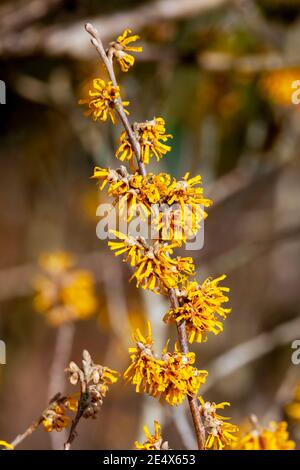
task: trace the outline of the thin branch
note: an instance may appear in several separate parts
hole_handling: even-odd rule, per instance
[[[95,17],[92,22],[101,33],[102,40],[109,40],[130,24],[133,29],[141,29],[149,24],[157,24],[161,21],[168,20],[173,20],[191,17],[198,14],[200,15],[230,3],[230,0],[186,0],[182,1],[174,0],[158,0],[144,4],[133,9],[116,13],[111,15]],[[29,28],[21,33],[12,32],[11,34],[1,36],[0,45],[0,54],[13,55],[21,55],[33,53],[37,51],[52,55],[68,55],[72,57],[79,57],[85,60],[89,55],[89,50],[85,41],[81,28],[82,24],[91,20],[86,18],[71,24],[62,24],[56,27],[34,28]]]
[[[77,435],[77,431],[76,430],[82,416],[88,405],[89,398],[89,394],[87,392],[87,385],[85,380],[81,380],[81,391],[80,398],[78,403],[78,407],[76,415],[72,422],[68,439],[64,445],[64,450],[70,450],[73,442]]]
[[[192,396],[188,396],[188,400],[191,413],[195,430],[197,441],[198,449],[203,450],[205,446],[205,430],[199,410],[199,406],[196,397]],[[189,351],[187,336],[186,325],[184,321],[177,325],[178,336],[181,352],[186,355]],[[179,304],[178,299],[174,290],[175,289],[170,289],[169,296],[172,308],[178,308]]]
[[[118,86],[113,67],[112,58],[110,61],[106,53],[100,38],[98,32],[94,26],[89,23],[85,27],[86,31],[92,36],[91,42],[99,54],[106,68],[112,82],[114,86]],[[133,132],[124,110],[121,98],[117,102],[116,108],[128,135],[128,138],[132,145],[139,168],[140,173],[144,176],[146,175],[146,169],[141,159],[140,146]],[[188,399],[197,439],[198,449],[204,449],[205,443],[205,432],[200,413],[196,397],[189,396]],[[178,327],[178,334],[180,347],[183,354],[187,354],[189,351],[185,324],[183,321]],[[172,305],[175,309],[178,305],[178,300],[174,290],[170,288],[170,293],[169,297]]]
[[[126,131],[136,157],[139,168],[140,173],[144,176],[146,175],[146,172],[144,164],[141,160],[140,149],[139,143],[135,137],[131,126],[124,110],[121,97],[115,102],[115,107]],[[92,36],[91,43],[95,47],[101,58],[106,68],[113,86],[118,87],[113,67],[112,60],[109,60],[104,48],[102,42],[96,29],[92,24],[88,23],[85,26],[86,31]]]
[[[69,322],[60,326],[57,330],[54,354],[50,370],[50,377],[48,391],[48,396],[52,398],[58,389],[63,395],[65,387],[65,377],[64,370],[69,362],[70,356],[72,349],[73,339],[75,331],[75,326],[73,322]]]
[[[63,324],[57,329],[54,353],[50,370],[48,393],[48,397],[53,397],[55,393],[59,390],[64,394],[66,384],[64,371],[69,361],[72,349],[75,330],[75,326],[73,322],[70,322]],[[50,437],[53,449],[61,448],[62,443],[66,440],[67,436],[64,428],[60,433],[50,433]]]
[[[162,316],[165,311],[168,304],[168,300],[164,296],[156,295],[144,289],[141,290],[143,309],[146,317],[150,322],[153,333],[155,337],[156,350],[162,350],[166,343],[167,337],[166,339],[167,331],[164,322],[161,321]],[[142,408],[138,419],[140,424],[137,440],[143,442],[144,434],[142,430],[144,423],[150,423],[155,420],[159,422],[163,428],[166,418],[166,413],[170,410],[165,407],[161,406],[161,404],[158,400],[154,400],[149,397],[145,397],[142,404]],[[182,408],[178,407],[174,414]],[[177,421],[181,421],[181,417],[178,416]],[[190,428],[190,433],[194,433],[193,432]],[[195,439],[191,442],[195,443]]]
[[[15,2],[9,5],[10,9],[6,8],[6,4],[1,8],[0,13],[0,17],[1,35],[8,32],[26,27],[36,21],[42,19],[50,13],[54,9],[58,7],[64,0],[33,0],[28,3],[28,1]]]
[[[103,284],[106,303],[110,324],[114,334],[120,346],[127,350],[128,346],[128,341],[126,338],[130,336],[130,325],[126,297],[124,290],[122,272],[119,266],[115,273],[113,281],[114,285],[115,294],[111,296],[112,279],[110,275],[106,276],[106,269],[103,270],[104,281]]]
[[[13,448],[17,447],[20,444],[36,430],[41,424],[44,419],[43,415],[47,409],[51,406],[52,403],[59,400],[61,401],[65,399],[65,397],[62,397],[60,393],[56,393],[51,399],[49,402],[48,407],[41,413],[40,417],[31,424],[23,433],[18,435],[10,444]]]
[[[277,48],[282,49],[285,43],[282,40],[282,30],[276,24],[276,27],[271,25],[264,17],[257,5],[255,0],[231,0],[241,14],[251,30],[269,43]]]
[[[273,52],[254,54],[247,54],[243,56],[237,57],[232,54],[225,52],[213,51],[206,51],[198,55],[197,60],[198,64],[205,70],[215,72],[224,72],[233,71],[243,73],[259,73],[263,71],[271,71],[291,67],[299,66],[299,58],[285,56],[283,53]]]
[[[28,437],[38,428],[41,423],[43,419],[42,415],[38,420],[34,421],[25,431],[24,433],[20,434],[10,443],[13,448],[15,448],[20,444]]]
[[[184,446],[187,450],[195,449],[195,446],[197,446],[195,435],[188,419],[186,411],[188,407],[184,402],[178,409],[174,410],[170,410],[170,413],[172,421],[177,430],[177,431]]]
[[[278,347],[291,342],[298,337],[298,333],[300,330],[300,318],[298,317],[278,326],[269,332],[260,334],[254,338],[249,340],[234,347],[211,362],[208,367],[210,372],[208,381],[203,387],[205,393],[223,378],[229,375],[252,362],[269,353]]]

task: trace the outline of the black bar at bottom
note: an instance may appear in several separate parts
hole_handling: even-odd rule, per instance
[[[33,468],[41,468],[42,464],[54,464],[65,465],[74,463],[75,465],[81,464],[85,466],[91,464],[106,466],[122,466],[126,468],[134,468],[146,465],[150,467],[154,465],[169,466],[175,466],[179,465],[188,466],[209,464],[212,462],[223,464],[234,464],[243,463],[246,459],[248,464],[269,464],[275,462],[278,464],[291,465],[296,468],[299,468],[300,451],[188,451],[119,451],[78,451],[74,450],[68,451],[10,451],[0,451],[0,468],[5,468],[4,465],[14,463],[24,465],[28,464]]]

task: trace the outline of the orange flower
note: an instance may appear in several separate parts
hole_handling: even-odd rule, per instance
[[[227,315],[232,310],[222,307],[222,304],[228,301],[228,297],[224,294],[229,291],[229,288],[218,285],[221,280],[225,279],[225,274],[215,279],[208,278],[200,285],[196,282],[185,281],[182,288],[178,290],[178,296],[181,303],[179,307],[170,309],[164,316],[164,321],[168,323],[175,323],[179,324],[185,320],[189,342],[201,342],[207,340],[207,334],[211,332],[216,335],[223,331],[223,326],[217,315],[225,319]]]
[[[99,78],[93,80],[92,88],[89,91],[89,98],[81,99],[78,104],[88,105],[88,109],[85,114],[87,116],[91,115],[94,121],[100,120],[105,121],[110,117],[113,124],[116,124],[115,107],[118,100],[120,100],[120,90],[119,86],[113,86],[112,82],[105,83],[105,81]],[[122,101],[123,108],[130,103],[127,101]],[[124,108],[125,113],[128,114],[130,113]]]

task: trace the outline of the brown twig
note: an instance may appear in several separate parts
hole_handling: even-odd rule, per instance
[[[20,444],[28,437],[38,428],[41,423],[43,419],[42,415],[40,418],[35,421],[26,429],[24,433],[20,434],[10,443],[13,448],[15,448]]]
[[[25,2],[24,1],[11,3],[10,4],[8,9],[6,3],[0,11],[0,15],[1,35],[8,32],[21,29],[37,21],[42,19],[50,13],[54,9],[59,7],[63,0],[33,0]]]
[[[87,384],[85,380],[81,380],[81,391],[80,398],[78,403],[78,407],[76,415],[72,422],[68,439],[64,445],[64,450],[70,450],[73,442],[76,437],[77,433],[76,430],[81,418],[82,418],[84,412],[88,405],[89,397],[89,395],[87,391]]]
[[[144,163],[141,160],[140,146],[135,136],[126,114],[125,114],[121,99],[118,99],[116,105],[116,109],[120,117],[128,136],[130,142],[134,151],[140,173],[144,176],[146,175],[146,171]],[[92,36],[91,42],[99,54],[106,68],[110,78],[114,86],[118,86],[115,75],[112,60],[106,53],[98,33],[95,27],[89,23],[85,27],[86,31]],[[188,397],[189,404],[197,439],[198,449],[204,449],[205,439],[205,432],[198,406],[196,397]],[[189,351],[187,339],[185,322],[182,322],[178,327],[178,335],[180,347],[183,354],[187,354]],[[174,307],[178,306],[178,300],[174,290],[170,288],[170,293],[169,297],[172,305]]]
[[[49,376],[48,397],[52,397],[59,389],[63,395],[65,391],[65,386],[66,384],[64,370],[69,361],[72,348],[75,330],[75,326],[73,322],[69,322],[61,325],[57,330],[55,343],[55,347]],[[53,449],[61,448],[62,444],[66,439],[67,436],[64,428],[60,433],[50,433],[50,437]]]
[[[124,109],[121,98],[116,100],[115,107],[126,131],[133,148],[137,161],[140,173],[144,176],[146,175],[146,172],[144,164],[141,160],[140,155],[140,146],[134,135],[133,131],[125,112]],[[92,36],[91,43],[95,47],[101,58],[106,68],[113,86],[118,87],[113,67],[112,60],[108,58],[97,30],[89,22],[85,26],[86,31]]]
[[[117,83],[113,67],[112,60],[109,60],[97,31],[89,22],[86,26],[86,30],[92,37],[91,43],[94,45],[105,65],[111,80],[114,86],[118,86]],[[142,175],[146,175],[145,167],[140,157],[140,147],[138,142],[136,139],[123,108],[121,98],[118,102],[116,107],[133,148],[136,157],[140,172]],[[205,433],[198,407],[196,397],[189,397],[189,404],[197,437],[197,441],[199,449],[204,449]],[[189,351],[187,342],[185,322],[178,326],[178,334],[181,351],[185,354]],[[174,307],[178,301],[174,291],[170,289],[170,298],[171,302]]]
[[[205,446],[205,430],[199,410],[198,402],[196,397],[192,396],[188,396],[188,400],[194,426],[199,450],[203,450]],[[189,351],[186,329],[186,325],[184,321],[177,325],[178,336],[181,352],[186,355]],[[169,296],[172,308],[179,308],[179,302],[174,289],[170,289]]]
[[[282,30],[277,26],[271,25],[264,17],[260,10],[255,1],[251,0],[232,0],[233,5],[234,4],[238,11],[240,11],[245,21],[252,30],[262,38],[278,49],[282,49],[284,46],[284,41],[282,41]]]
[[[52,403],[56,402],[61,402],[66,398],[60,395],[60,393],[56,393],[51,399],[49,402],[48,407],[42,412],[40,417],[31,424],[23,433],[18,435],[10,444],[14,449],[16,447],[20,444],[36,430],[40,425],[44,419],[44,414],[46,410],[50,407]]]
[[[157,1],[144,3],[134,8],[127,10],[119,11],[110,15],[95,17],[92,21],[101,32],[102,39],[108,40],[115,36],[120,30],[127,28],[129,23],[134,29],[140,29],[150,24],[158,24],[162,21],[174,20],[182,18],[188,18],[194,15],[200,15],[230,3],[230,0],[187,0],[183,1],[173,0],[155,0]],[[29,27],[20,33],[13,30],[7,35],[1,35],[0,46],[0,54],[11,55],[18,55],[31,54],[39,51],[51,55],[68,55],[72,57],[79,57],[86,60],[89,54],[80,25],[86,21],[81,19],[70,24],[65,23],[52,27],[47,26],[43,27]]]

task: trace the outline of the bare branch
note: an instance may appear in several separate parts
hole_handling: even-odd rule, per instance
[[[43,18],[52,10],[57,7],[64,1],[62,0],[33,0],[28,3],[28,1],[14,2],[12,5],[11,2],[8,9],[5,4],[0,10],[0,21],[1,35],[10,31],[26,27],[34,22]]]
[[[41,423],[43,419],[43,417],[40,417],[39,419],[35,421],[26,429],[24,433],[20,434],[10,443],[13,448],[15,448],[20,444],[28,437],[38,428]]]
[[[205,430],[199,410],[198,402],[196,397],[192,396],[188,396],[188,400],[191,413],[196,435],[198,447],[199,450],[203,450],[205,447]],[[184,321],[177,325],[178,336],[181,352],[186,355],[189,351],[187,335],[185,322]],[[170,289],[169,296],[172,308],[179,308],[179,302],[174,289]]]
[[[278,53],[257,54],[245,55],[240,57],[236,57],[230,53],[220,52],[204,52],[199,55],[197,60],[200,66],[201,67],[206,70],[216,72],[222,72],[233,71],[245,73],[258,73],[264,71],[270,71],[287,67],[294,67],[298,65],[300,60],[295,58],[290,58]]]
[[[255,0],[232,0],[236,7],[241,13],[245,21],[248,25],[250,29],[256,33],[262,38],[277,48],[281,49],[283,46],[281,30],[276,26],[272,25],[265,19],[257,5]]]
[[[144,176],[146,173],[145,167],[140,157],[140,147],[139,143],[135,137],[131,126],[124,110],[121,97],[115,102],[115,109],[116,109],[124,127],[127,133],[136,157],[140,173]],[[109,60],[102,43],[97,30],[91,23],[87,23],[85,27],[86,31],[92,36],[91,43],[95,47],[101,58],[106,68],[113,86],[117,87],[118,86],[114,72],[112,60]]]
[[[75,330],[75,326],[73,322],[68,322],[58,327],[56,334],[55,346],[50,371],[48,391],[48,396],[52,398],[58,389],[64,395],[66,384],[64,370],[69,362],[72,349]],[[60,433],[50,433],[50,437],[53,449],[60,449],[63,442],[66,440],[67,436],[63,428]]]
[[[229,375],[252,362],[269,353],[278,347],[289,343],[295,339],[300,329],[300,319],[298,316],[297,318],[279,325],[269,332],[259,334],[258,336],[234,347],[214,360],[208,365],[209,372],[209,379],[203,387],[204,394],[223,378]]]
[[[114,72],[112,60],[109,59],[109,54],[106,53],[96,28],[88,22],[85,27],[86,31],[92,36],[91,44],[95,47],[101,58],[106,68],[110,78],[114,86],[118,86]],[[146,169],[141,159],[140,146],[133,132],[123,108],[122,101],[120,98],[117,102],[115,107],[118,112],[133,148],[139,168],[140,174],[146,175]],[[194,425],[199,449],[204,449],[205,445],[205,431],[200,414],[196,397],[189,396],[188,399],[191,413]],[[182,322],[178,327],[178,333],[180,348],[183,354],[187,354],[189,352],[185,322]],[[174,289],[170,289],[169,294],[171,304],[175,309],[178,305],[178,301]]]
[[[91,56],[82,28],[82,23],[92,22],[96,29],[101,32],[101,37],[103,41],[108,40],[117,35],[130,24],[133,29],[140,29],[149,24],[154,23],[158,23],[163,20],[174,20],[204,13],[230,3],[230,0],[186,0],[182,1],[174,0],[157,0],[131,10],[117,13],[104,17],[89,18],[83,19],[70,25],[61,25],[57,27],[40,29],[36,28],[31,28],[21,33],[14,33],[7,35],[0,35],[0,54],[4,54],[23,55],[30,54],[37,50],[52,55],[67,55],[84,59]]]

